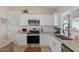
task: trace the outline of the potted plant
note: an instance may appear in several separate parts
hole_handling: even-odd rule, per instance
[[[29,13],[27,9],[24,9],[23,12],[24,14],[28,14]]]

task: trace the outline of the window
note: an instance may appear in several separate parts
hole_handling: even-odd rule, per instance
[[[73,18],[72,21],[72,29],[75,30],[79,30],[79,18]]]
[[[72,14],[72,30],[79,30],[79,9],[77,9],[73,11]]]

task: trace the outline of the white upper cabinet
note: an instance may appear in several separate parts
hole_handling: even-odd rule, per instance
[[[28,25],[28,20],[32,20],[36,19],[39,20],[39,18],[40,20],[39,15],[30,15],[24,14],[26,15],[21,15],[20,24],[23,25],[24,25],[28,26],[29,24]]]
[[[8,24],[8,33],[14,33],[18,32],[19,27],[20,23],[20,13],[18,12],[17,12],[12,11],[8,12],[8,22],[7,20]]]
[[[38,15],[29,15],[29,19],[35,19],[39,20],[40,18],[40,16]]]
[[[53,14],[54,18],[54,24],[55,26],[59,26],[61,22],[60,17],[58,13],[55,13]]]
[[[28,23],[29,15],[25,14],[26,15],[21,15],[20,20],[20,25],[28,25]]]
[[[51,24],[52,19],[53,19],[51,15],[40,15],[40,25],[43,26],[51,26],[52,22]]]
[[[19,12],[15,12],[11,11],[12,12],[8,12],[8,24],[11,26],[19,26],[20,24],[20,13]]]
[[[21,22],[20,20],[21,25],[28,25],[28,20],[30,19],[31,20],[35,19],[40,20],[40,25],[43,26],[50,26],[54,24],[54,19],[52,15],[21,15]]]

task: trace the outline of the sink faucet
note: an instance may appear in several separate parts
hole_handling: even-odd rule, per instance
[[[63,26],[63,32],[65,35],[65,32],[64,29],[65,31],[64,26],[67,25],[68,27],[68,23],[64,23]]]
[[[68,29],[68,36],[69,38],[71,33],[70,32],[70,20],[68,20],[68,23],[64,23],[63,26],[63,28],[64,28],[65,24],[66,25],[68,26],[67,31]],[[65,33],[65,31],[64,30],[66,29],[63,29],[63,31],[64,35]]]

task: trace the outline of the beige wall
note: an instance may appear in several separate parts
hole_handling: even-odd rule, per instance
[[[43,7],[39,7],[41,6],[37,7],[36,6],[34,7],[30,6],[24,7],[20,6],[22,7],[15,6],[17,7],[13,6],[8,6],[10,7],[6,6],[2,7],[4,6],[0,6],[0,21],[2,17],[3,18],[7,18],[8,16],[8,12],[11,11],[21,12],[22,14],[22,10],[27,9],[28,9],[30,15],[31,14],[38,14],[36,15],[42,14],[40,15],[47,14],[51,14],[51,13],[53,10],[49,8]],[[6,24],[1,24],[0,22],[0,39],[7,39],[8,38],[7,34],[8,30]]]
[[[49,8],[41,6],[12,6],[14,7],[10,6],[6,8],[9,10],[7,11],[18,11],[22,13],[22,10],[27,9],[29,12],[29,14],[38,14],[36,15],[41,14],[43,14],[41,15],[46,14],[52,14],[50,13],[54,11],[53,10]]]
[[[38,14],[37,15],[41,14],[42,15],[46,14],[50,14],[54,11],[52,9],[42,6],[0,6],[0,19],[2,17],[7,18],[8,14],[8,12],[12,11],[16,11],[22,13],[23,10],[26,9],[29,11],[29,14],[36,14],[34,15]]]
[[[7,33],[8,29],[7,31],[7,25],[5,24],[1,24],[1,22],[0,23],[0,40],[3,39],[1,40],[6,39],[8,39]],[[4,7],[0,6],[0,22],[1,20],[1,18],[5,18],[6,20],[7,16],[7,9],[4,5]]]

